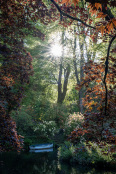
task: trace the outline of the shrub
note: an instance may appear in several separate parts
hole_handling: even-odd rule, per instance
[[[51,138],[52,138],[57,131],[57,127],[55,121],[42,121],[44,122],[40,122],[37,127],[36,127],[34,131],[38,137]]]
[[[65,121],[67,117],[67,115],[69,115],[68,109],[69,111],[69,109],[66,105],[62,104],[63,105],[59,104],[51,104],[47,105],[48,104],[41,106],[41,110],[35,109],[37,110],[35,114],[36,115],[35,117],[37,121],[40,120],[38,121],[47,120],[45,121],[50,121],[54,120],[56,123],[58,127],[63,128],[64,126]],[[36,107],[37,108],[40,106]],[[45,109],[42,109],[43,108]]]
[[[85,141],[85,137],[86,137],[88,133],[87,130],[86,130],[82,128],[77,128],[79,129],[76,129],[73,131],[71,133],[68,137],[68,140],[72,143],[74,144],[83,143],[81,142]]]
[[[74,146],[69,143],[71,142],[64,142],[64,144],[58,148],[58,159],[61,160],[66,161],[70,161],[72,159],[74,150]]]
[[[58,127],[63,128],[65,123],[65,121],[67,117],[67,115],[69,115],[67,106],[62,104],[53,104],[55,105],[51,105],[53,106],[48,110],[46,114],[48,114],[50,119],[51,116],[49,115],[52,115],[52,120],[56,120],[55,121]]]
[[[24,136],[27,135],[31,135],[33,133],[34,129],[34,124],[33,119],[31,115],[29,113],[25,112],[25,107],[23,110],[23,108],[19,111],[13,111],[11,115],[12,118],[16,121],[17,129],[18,133]]]
[[[83,115],[78,113],[74,113],[70,115],[69,116],[66,120],[64,128],[65,134],[67,136],[75,129],[77,129],[81,127],[83,122],[84,117],[83,116]]]
[[[64,142],[66,143],[60,147],[59,146],[58,153],[58,158],[61,160],[67,161],[74,162],[81,164],[92,165],[102,165],[106,166],[108,164],[116,163],[115,157],[113,157],[114,153],[109,152],[110,146],[109,144],[103,144],[103,142],[100,144],[95,143],[91,142],[85,143],[79,143],[77,147],[77,144],[76,146],[72,145],[69,141],[68,143]]]

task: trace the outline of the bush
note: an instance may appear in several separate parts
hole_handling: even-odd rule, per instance
[[[50,138],[51,139],[57,131],[57,127],[55,121],[42,121],[44,122],[40,122],[37,127],[36,127],[34,131],[38,137],[38,138],[41,137],[46,138]]]
[[[85,143],[81,143],[75,146],[73,145],[69,142],[66,143],[60,147],[59,146],[58,153],[58,158],[61,160],[73,162],[75,162],[79,164],[92,165],[102,165],[106,166],[107,164],[111,165],[109,164],[115,163],[116,165],[116,161],[114,156],[113,158],[114,153],[112,153],[109,151],[110,147],[110,145],[106,144],[99,144],[91,142]]]
[[[28,138],[25,138],[24,141],[24,145],[27,146],[32,145],[32,140]]]
[[[64,142],[64,144],[60,147],[58,149],[58,159],[61,160],[66,161],[70,161],[72,159],[74,150],[74,146],[69,143],[71,142]]]
[[[34,116],[35,114],[35,120],[38,121],[47,120],[45,121],[50,121],[54,120],[56,123],[58,127],[63,128],[64,126],[65,121],[67,117],[69,114],[68,109],[69,111],[69,107],[65,106],[67,105],[61,104],[49,104],[48,106],[48,103],[45,103],[43,106],[42,103],[40,108],[40,105],[38,105],[36,106]]]
[[[48,120],[55,120],[56,123],[58,127],[63,128],[65,123],[65,121],[68,115],[69,115],[68,108],[66,105],[60,104],[55,104],[51,105],[51,107],[46,111],[45,115],[45,119]]]
[[[75,129],[77,129],[81,127],[83,122],[84,117],[83,116],[83,115],[78,113],[74,113],[70,115],[69,116],[66,120],[64,128],[65,134],[67,136]]]
[[[24,136],[27,135],[32,135],[32,134],[34,130],[34,124],[33,119],[31,115],[28,115],[30,114],[24,111],[26,110],[22,108],[20,111],[13,111],[11,115],[11,116],[16,122],[17,128],[17,132],[22,135]]]

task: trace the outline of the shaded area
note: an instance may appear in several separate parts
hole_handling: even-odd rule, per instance
[[[115,172],[111,171],[107,171],[95,170],[97,169],[81,166],[82,165],[71,166],[68,164],[63,163],[59,163],[57,160],[57,151],[53,151],[55,152],[45,153],[20,153],[20,154],[13,152],[5,153],[1,153],[0,156],[0,173],[3,174],[25,174],[43,174],[41,173],[48,174],[81,174],[79,173],[86,174],[94,174],[92,173],[101,174],[115,174]]]

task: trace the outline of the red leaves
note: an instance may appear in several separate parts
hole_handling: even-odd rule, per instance
[[[0,107],[0,136],[1,134],[0,143],[0,152],[4,151],[15,150],[20,151],[22,147],[23,143],[23,137],[19,135],[17,135],[16,128],[16,123],[12,120],[8,114],[6,114],[5,110],[2,106],[1,104]]]
[[[71,143],[75,144],[79,143],[80,140],[82,136],[83,136],[88,133],[88,131],[82,128],[77,128],[79,129],[76,129],[73,131],[71,133],[68,138],[68,139]]]
[[[0,140],[1,142],[0,147],[1,151],[17,150],[19,151],[20,150],[22,141],[20,141],[20,136],[17,135],[15,122],[10,118],[10,114],[11,110],[16,109],[16,107],[19,107],[24,91],[24,87],[29,81],[29,77],[32,73],[31,62],[32,60],[31,55],[26,52],[20,42],[18,42],[18,48],[15,46],[17,46],[17,42],[15,42],[14,50],[13,50],[11,45],[9,45],[10,50],[8,50],[4,45],[4,49],[3,54],[4,55],[6,49],[7,54],[5,56],[5,61],[0,67],[0,115],[0,132],[1,136]],[[12,49],[12,51],[9,55],[9,53],[11,49]],[[19,50],[20,47],[20,52]]]
[[[84,70],[85,76],[81,84],[82,85],[86,87],[85,98],[84,96],[83,102],[84,106],[86,109],[86,114],[84,114],[85,120],[83,127],[85,130],[85,127],[88,132],[86,139],[94,139],[98,142],[101,138],[102,137],[106,142],[115,143],[115,136],[112,134],[113,133],[107,130],[111,128],[115,129],[116,125],[115,124],[116,119],[115,114],[116,101],[115,98],[115,81],[116,67],[115,69],[112,65],[116,64],[115,63],[115,57],[114,59],[111,55],[110,57],[109,64],[109,71],[107,76],[108,96],[108,104],[107,113],[107,117],[106,119],[104,114],[105,104],[105,89],[103,84],[104,72],[104,67],[103,65],[99,63],[95,63],[91,61],[85,64]],[[106,128],[109,123],[109,128],[105,130],[105,126]],[[104,128],[104,131],[102,132],[103,128]],[[101,127],[103,126],[104,124],[104,127]],[[102,135],[101,132],[103,133]]]
[[[29,83],[29,77],[33,74],[32,67],[32,58],[30,54],[26,52],[24,48],[23,41],[24,37],[29,33],[34,35],[32,36],[38,36],[42,39],[44,38],[44,34],[42,34],[36,27],[31,25],[33,19],[34,23],[39,19],[43,22],[43,21],[49,23],[48,18],[50,19],[50,14],[47,9],[47,8],[41,0],[37,1],[23,0],[16,1],[13,0],[9,1],[1,1],[0,6],[1,4],[1,24],[2,28],[0,30],[1,37],[2,43],[1,41],[0,48],[1,52],[0,52],[2,59],[0,67],[0,105],[1,103],[0,110],[0,135],[3,135],[0,139],[0,148],[6,150],[13,149],[17,149],[16,150],[20,149],[20,136],[17,135],[15,122],[10,118],[10,114],[11,110],[18,108],[20,104],[21,100],[24,96],[24,90],[25,86]],[[6,144],[9,144],[7,149]]]

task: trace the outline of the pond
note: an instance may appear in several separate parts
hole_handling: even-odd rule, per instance
[[[23,153],[25,152],[18,154],[14,152],[0,153],[0,174],[116,174],[116,171],[106,171],[98,169],[82,166],[78,165],[72,166],[69,164],[62,163],[58,162],[57,157],[57,151],[55,150],[52,152],[33,153],[29,152],[27,153]]]

